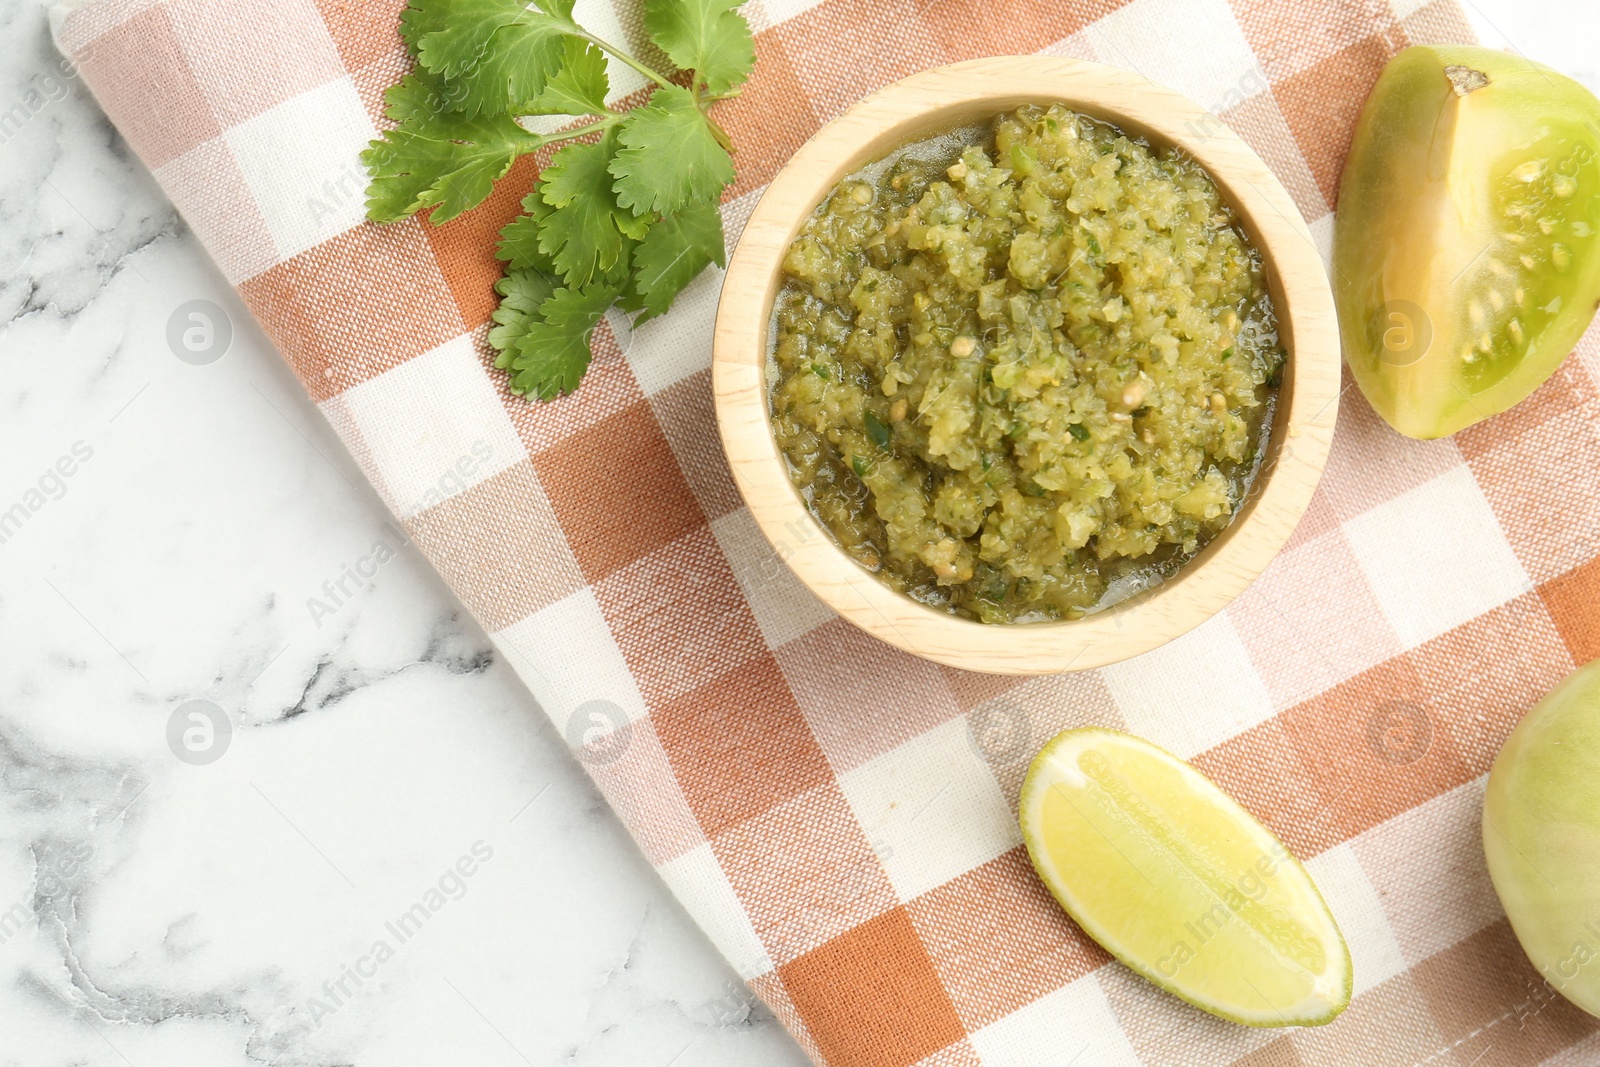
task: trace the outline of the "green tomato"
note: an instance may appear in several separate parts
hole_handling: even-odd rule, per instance
[[[1513,55],[1476,47],[1418,46],[1399,52],[1384,69],[1360,116],[1342,177],[1334,250],[1334,283],[1346,360],[1371,405],[1399,432],[1418,438],[1444,437],[1521,402],[1550,376],[1581,336],[1600,302],[1600,101],[1577,81]]]
[[[1600,659],[1572,673],[1522,720],[1503,745],[1489,776],[1483,814],[1482,836],[1491,878],[1522,948],[1550,985],[1587,1012],[1600,1016]]]

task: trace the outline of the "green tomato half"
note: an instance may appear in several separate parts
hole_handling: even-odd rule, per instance
[[[1444,437],[1521,402],[1550,376],[1584,332],[1600,300],[1600,101],[1577,81],[1513,55],[1475,47],[1421,46],[1400,51],[1384,69],[1359,119],[1343,174],[1336,220],[1334,283],[1346,360],[1371,405],[1399,432],[1418,438]]]
[[[1600,1015],[1600,663],[1599,659],[1575,671],[1533,709],[1511,733],[1491,769],[1484,805],[1482,835],[1490,876],[1515,933],[1528,956],[1550,985],[1588,1013]]]

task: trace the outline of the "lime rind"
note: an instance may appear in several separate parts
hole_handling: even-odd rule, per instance
[[[1347,1007],[1353,991],[1353,969],[1348,947],[1324,898],[1307,871],[1265,826],[1191,766],[1157,746],[1115,730],[1091,727],[1058,734],[1033,761],[1020,794],[1019,821],[1030,859],[1051,894],[1086,933],[1120,961],[1163,990],[1211,1014],[1251,1027],[1313,1026],[1330,1022]],[[1085,847],[1077,865],[1050,843],[1044,822],[1048,796],[1053,789],[1077,811],[1070,813],[1096,829],[1107,847],[1136,871],[1140,868],[1124,851],[1142,849],[1156,881],[1145,875],[1148,893],[1135,882],[1117,887],[1117,870],[1095,869],[1092,849]],[[1155,928],[1182,942],[1197,931],[1182,901],[1215,901],[1200,926],[1220,909],[1215,931],[1230,935],[1202,945],[1193,958],[1210,949],[1210,968],[1173,965],[1171,975],[1158,966],[1171,960],[1132,943]],[[1228,850],[1276,857],[1263,899],[1230,891]],[[1116,759],[1134,760],[1133,772],[1157,780],[1145,793],[1166,796],[1166,806],[1139,791],[1142,783],[1117,770]],[[1277,993],[1284,976],[1306,989],[1300,998],[1280,1005],[1260,987]],[[1121,848],[1073,799],[1091,800],[1122,841]],[[1235,978],[1254,993],[1218,993],[1216,986],[1236,986]],[[1223,960],[1231,945],[1237,958]]]

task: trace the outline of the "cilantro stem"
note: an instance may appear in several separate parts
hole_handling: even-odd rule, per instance
[[[561,129],[548,134],[539,134],[527,130],[529,138],[524,147],[518,148],[518,155],[523,155],[554,143],[579,138],[591,133],[602,131],[622,120],[625,114],[608,110],[606,116],[592,123],[576,127]]]
[[[578,36],[625,63],[661,87],[669,87],[673,84],[664,76],[640,62],[626,52],[580,28]]]
[[[578,138],[590,133],[602,131],[610,126],[615,124],[625,116],[621,113],[609,112],[606,116],[594,122],[580,126],[560,129],[548,134],[531,134],[539,142],[533,147],[539,147],[559,141]]]
[[[730,136],[709,114],[703,106],[701,110],[714,138],[723,149],[731,155],[734,153],[734,146]]]

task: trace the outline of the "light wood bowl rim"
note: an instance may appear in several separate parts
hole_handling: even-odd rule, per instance
[[[813,593],[847,620],[897,648],[951,667],[1001,674],[1041,674],[1101,667],[1158,647],[1204,623],[1246,589],[1281,549],[1309,504],[1330,448],[1340,389],[1340,350],[1334,301],[1314,239],[1289,195],[1262,160],[1222,122],[1190,100],[1129,71],[1063,57],[1009,56],[973,60],[924,70],[872,94],[820,129],[772,179],[745,226],[728,267],[717,312],[713,346],[714,407],[724,448],[737,488],[774,552]],[[848,557],[812,517],[792,485],[772,431],[765,379],[771,311],[785,251],[805,220],[840,179],[903,144],[1029,103],[1061,102],[1165,146],[1179,146],[1206,168],[1237,212],[1264,261],[1288,356],[1267,456],[1251,497],[1230,526],[1170,580],[1120,605],[1083,619],[1033,624],[982,624],[939,612],[892,591]]]

